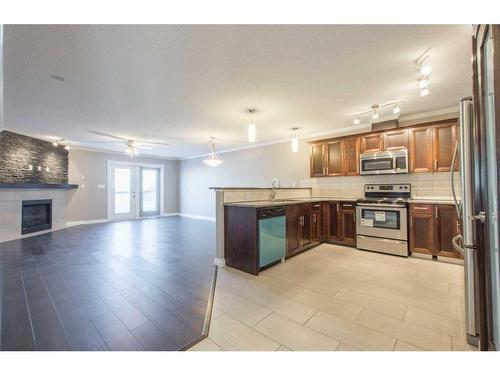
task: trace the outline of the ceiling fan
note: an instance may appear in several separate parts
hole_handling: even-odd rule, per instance
[[[166,146],[170,145],[169,143],[154,141],[143,140],[135,139],[130,139],[123,137],[115,135],[93,130],[87,130],[91,133],[97,135],[114,139],[114,141],[91,141],[87,143],[119,143],[123,144],[126,148],[126,153],[131,157],[132,157],[138,154],[138,150],[150,150],[154,148],[147,145],[157,145]]]

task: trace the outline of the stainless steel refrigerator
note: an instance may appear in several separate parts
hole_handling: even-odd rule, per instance
[[[471,343],[477,342],[480,350],[500,350],[500,265],[499,244],[500,230],[498,224],[499,200],[498,202],[500,172],[497,163],[500,158],[500,25],[478,25],[473,27],[472,54],[473,97],[460,100],[460,140],[455,152],[460,158],[460,176],[461,198],[455,191],[457,175],[451,173],[452,187],[456,203],[457,211],[461,219],[461,233],[453,239],[453,246],[464,255],[465,285],[465,306],[467,339]]]

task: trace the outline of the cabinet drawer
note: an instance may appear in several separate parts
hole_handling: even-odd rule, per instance
[[[431,204],[410,204],[410,213],[413,214],[425,214],[432,215],[433,213],[433,205]]]
[[[341,205],[342,209],[349,210],[354,210],[356,206],[357,205],[353,202],[342,202]]]

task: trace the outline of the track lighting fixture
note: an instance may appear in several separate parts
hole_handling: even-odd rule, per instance
[[[353,121],[354,125],[360,124],[360,116],[369,115],[370,113],[372,120],[377,120],[380,116],[379,112],[385,108],[389,106],[393,107],[392,111],[394,115],[398,115],[401,111],[399,104],[405,102],[407,99],[397,99],[393,100],[380,104],[376,104],[372,105],[369,109],[359,112],[352,114],[355,116]]]
[[[418,79],[418,86],[420,90],[420,96],[423,97],[429,94],[428,86],[429,84],[429,76],[432,71],[432,67],[429,62],[429,55],[425,55],[417,60],[417,70],[420,75]]]
[[[58,142],[55,141],[51,144],[55,147],[59,146],[58,145]]]
[[[428,95],[429,94],[429,90],[427,88],[423,88],[420,92],[420,96],[423,97]]]

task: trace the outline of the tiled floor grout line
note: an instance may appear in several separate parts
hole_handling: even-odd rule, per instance
[[[57,316],[58,320],[62,327],[66,338],[71,348],[71,341],[69,337],[65,326],[55,303],[54,302],[52,295],[49,290],[47,286],[43,276],[40,271],[39,266],[37,262],[35,262],[35,264],[38,274],[39,275],[42,282],[51,302],[52,306],[54,309]]]
[[[35,351],[37,348],[37,343],[34,331],[29,304],[27,296],[26,291],[24,280],[21,269],[19,267],[19,272],[23,289],[23,292],[25,300],[26,307],[28,314],[33,340],[35,347]]]

